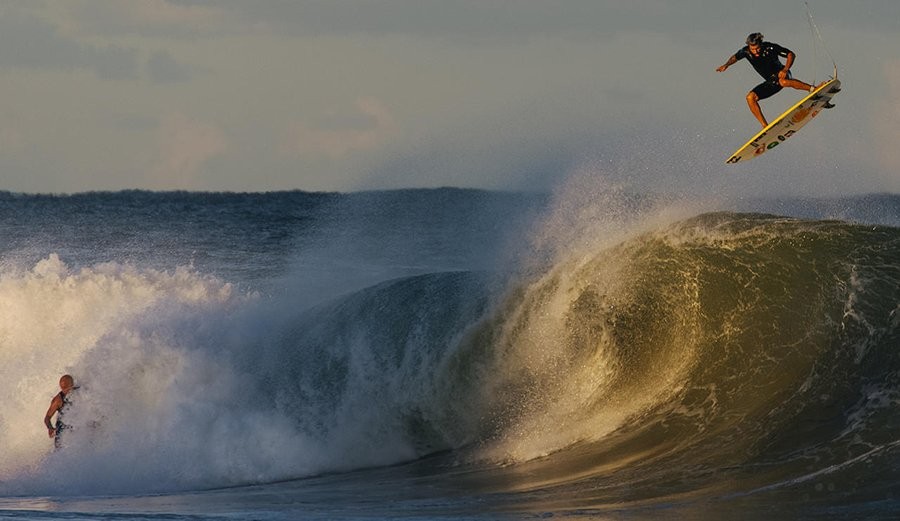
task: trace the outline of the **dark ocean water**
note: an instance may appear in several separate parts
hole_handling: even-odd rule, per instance
[[[831,199],[778,199],[686,204],[618,193],[551,195],[443,189],[336,194],[293,192],[254,194],[117,192],[55,196],[0,193],[0,396],[0,518],[33,519],[336,519],[462,519],[555,517],[605,519],[893,519],[900,501],[900,196],[876,195]],[[80,384],[66,418],[73,426],[56,452],[40,423],[60,374],[69,372]]]

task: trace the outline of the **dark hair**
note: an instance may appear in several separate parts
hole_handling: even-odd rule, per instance
[[[761,44],[764,36],[760,33],[757,32],[749,34],[745,42],[749,45],[752,44],[757,45]]]

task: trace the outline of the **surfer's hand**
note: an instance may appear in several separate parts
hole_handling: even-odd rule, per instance
[[[723,72],[727,69],[728,65],[727,64],[719,66],[716,70],[718,72]]]
[[[53,428],[49,428],[48,430],[49,438],[53,438],[55,435],[55,429]]]

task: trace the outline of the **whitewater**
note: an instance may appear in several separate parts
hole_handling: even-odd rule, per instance
[[[514,519],[561,516],[573,519],[824,519],[891,519],[900,506],[900,350],[900,196],[886,194],[825,199],[793,198],[688,201],[627,192],[583,177],[550,194],[448,189],[339,193],[210,193],[134,191],[56,195],[0,194],[0,519]],[[62,449],[55,451],[41,420],[64,372],[77,379]]]

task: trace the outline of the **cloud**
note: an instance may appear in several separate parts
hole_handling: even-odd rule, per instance
[[[136,34],[144,36],[189,38],[193,39],[199,35],[219,33],[226,24],[226,13],[217,7],[208,3],[188,2],[178,2],[162,0],[141,0],[131,1],[109,0],[70,0],[70,10],[73,22],[86,34]]]
[[[115,5],[133,21],[140,24],[184,25],[196,28],[213,23],[221,18],[221,13],[208,3],[192,2],[182,2],[163,0],[144,0],[136,2],[121,2],[117,0],[110,5]]]
[[[388,36],[408,36],[430,39],[452,40],[462,43],[509,40],[514,41],[556,33],[604,33],[596,22],[598,12],[608,15],[621,11],[617,6],[611,9],[595,0],[570,0],[563,10],[542,0],[487,0],[450,2],[443,0],[390,0],[368,1],[346,0],[311,1],[301,2],[285,1],[248,2],[241,0],[225,0],[216,4],[247,28],[265,28],[270,31],[299,36],[347,35]]]
[[[170,53],[163,51],[159,51],[152,54],[149,58],[147,64],[147,71],[151,80],[157,83],[170,83],[183,82],[190,79],[190,73],[188,68],[176,61]]]
[[[883,67],[888,87],[888,93],[886,98],[883,102],[878,104],[878,109],[873,116],[873,125],[876,136],[880,166],[886,171],[895,185],[889,188],[896,190],[900,187],[897,183],[897,174],[900,170],[900,150],[897,145],[900,141],[900,62],[895,59],[885,62]]]
[[[7,69],[66,70],[83,69],[93,71],[98,77],[106,79],[130,79],[137,77],[138,63],[138,53],[136,49],[112,45],[104,46],[83,44],[62,34],[57,26],[32,16],[14,11],[9,11],[0,16],[0,70]]]
[[[18,151],[24,149],[26,143],[23,134],[17,129],[10,127],[2,127],[0,130],[0,148],[4,153],[8,153],[11,151]]]
[[[227,151],[227,139],[224,132],[218,127],[190,118],[180,113],[171,113],[163,117],[159,129],[159,146],[160,154],[158,163],[150,170],[150,182],[155,188],[166,189],[196,189],[201,187],[198,177],[207,161]]]
[[[397,134],[397,125],[392,114],[380,100],[370,97],[364,97],[357,100],[352,111],[348,113],[334,113],[312,125],[301,123],[295,124],[288,132],[281,152],[288,155],[322,155],[335,159],[353,152],[375,149]]]

